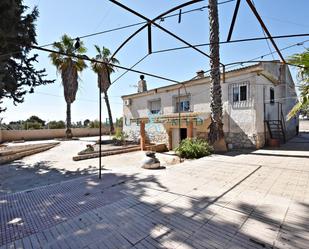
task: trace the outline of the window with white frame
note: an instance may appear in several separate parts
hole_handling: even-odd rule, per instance
[[[150,113],[155,114],[157,114],[161,112],[161,99],[156,99],[158,100],[153,100],[149,101],[149,107]]]
[[[176,112],[189,112],[190,110],[190,97],[189,95],[185,95],[185,96],[176,97],[176,109],[175,107]]]
[[[232,87],[232,97],[233,103],[244,102],[249,100],[249,84],[247,83],[241,83],[239,84],[233,84]]]

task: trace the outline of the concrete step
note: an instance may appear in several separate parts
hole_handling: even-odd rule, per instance
[[[27,145],[16,148],[13,148],[16,146],[12,146],[12,148],[5,148],[5,150],[1,151],[0,158],[0,165],[3,164],[7,163],[23,158],[23,157],[32,155],[41,152],[45,151],[54,147],[60,143],[58,142],[54,143],[47,143],[41,144]]]

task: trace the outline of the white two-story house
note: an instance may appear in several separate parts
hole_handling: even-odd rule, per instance
[[[266,143],[268,138],[277,138],[284,142],[296,134],[298,127],[298,122],[297,118],[287,121],[286,116],[297,101],[295,86],[288,66],[276,61],[269,61],[238,69],[225,72],[225,77],[222,76],[221,84],[222,88],[223,118],[225,138],[229,148],[262,148]],[[143,76],[139,82],[139,93],[122,96],[123,102],[123,116],[124,122],[123,131],[133,140],[138,140],[140,136],[139,125],[141,121],[146,122],[145,130],[147,139],[152,143],[166,143],[169,149],[175,148],[181,140],[187,137],[198,137],[207,139],[210,120],[210,80],[201,70],[193,80],[185,81],[180,84],[175,84],[150,90],[148,91]]]

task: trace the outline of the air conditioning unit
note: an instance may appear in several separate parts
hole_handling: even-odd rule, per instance
[[[131,104],[131,99],[127,99],[125,100],[124,101],[124,105],[126,106],[130,106]]]

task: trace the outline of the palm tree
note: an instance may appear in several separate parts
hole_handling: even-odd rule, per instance
[[[98,87],[100,88],[101,85],[101,92],[104,93],[104,97],[108,113],[109,120],[110,126],[110,132],[113,133],[114,131],[114,127],[113,123],[112,114],[108,97],[107,91],[111,84],[110,79],[110,74],[114,72],[114,69],[112,65],[108,65],[103,63],[96,62],[92,62],[92,70],[97,74],[98,78]],[[109,49],[105,47],[102,48],[102,51],[98,45],[94,45],[97,52],[97,54],[94,59],[98,61],[105,62],[109,62],[113,64],[119,64],[119,61],[115,58],[111,58],[111,53]]]
[[[288,60],[289,63],[299,66],[298,69],[298,78],[300,82],[301,80],[301,86],[299,87],[300,93],[300,100],[292,109],[289,113],[288,115],[288,119],[290,119],[293,117],[297,115],[297,114],[300,110],[308,108],[309,104],[309,49],[307,48],[305,52],[299,54],[295,54],[289,57]]]
[[[224,136],[222,118],[222,97],[220,81],[220,65],[219,42],[219,24],[218,15],[217,0],[209,0],[209,12],[210,34],[210,65],[211,69],[210,73],[211,89],[211,122],[209,128],[209,135],[208,137],[211,144],[215,144],[215,143],[220,141]],[[221,151],[226,149],[222,148]]]
[[[70,38],[68,35],[64,34],[61,38],[61,42],[56,42],[53,44],[53,48],[58,51],[64,53],[69,54],[68,56],[60,54],[54,52],[49,55],[54,66],[56,66],[58,72],[61,73],[62,84],[64,89],[64,94],[65,100],[67,104],[66,117],[66,138],[72,138],[71,123],[71,104],[75,101],[76,95],[78,88],[78,73],[85,69],[87,66],[84,60],[80,58],[75,58],[69,55],[77,55],[81,56],[86,52],[86,48],[84,46],[82,41],[79,42],[79,46],[75,47],[74,43],[74,39]]]

